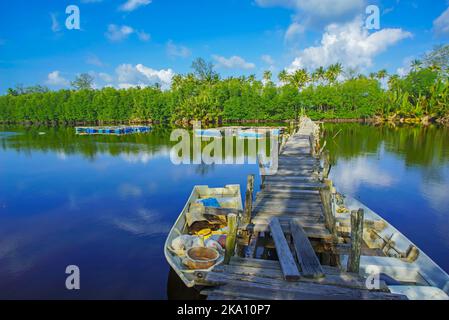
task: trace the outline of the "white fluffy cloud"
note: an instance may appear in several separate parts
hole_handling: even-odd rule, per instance
[[[226,58],[222,56],[217,55],[213,55],[213,59],[217,62],[217,67],[220,67],[228,69],[246,69],[246,70],[255,68],[255,64],[246,61],[242,58],[238,56],[233,56],[229,58]]]
[[[126,39],[135,31],[132,27],[124,25],[122,26],[118,26],[114,24],[110,24],[108,27],[108,31],[104,34],[110,41],[114,42],[118,42]]]
[[[449,8],[443,12],[438,18],[434,20],[433,25],[434,27],[434,31],[438,34],[449,34]]]
[[[391,46],[404,39],[412,37],[412,33],[399,29],[383,29],[379,31],[371,33],[363,27],[362,19],[360,17],[351,22],[342,24],[332,24],[326,27],[319,46],[313,46],[302,50],[294,60],[288,69],[291,71],[302,68],[316,68],[322,66],[328,66],[334,63],[341,62],[345,67],[359,68],[363,69],[372,66],[373,58],[385,51]]]
[[[261,58],[262,61],[268,65],[274,65],[275,63],[274,59],[269,55],[262,55]]]
[[[118,8],[122,11],[126,11],[128,12],[133,11],[142,6],[145,6],[151,3],[153,1],[149,0],[129,0],[127,1]]]
[[[290,41],[288,40],[292,40],[295,38],[299,35],[301,35],[305,32],[305,28],[303,24],[297,22],[293,22],[288,28],[285,34],[285,40]]]
[[[144,41],[142,42],[146,42],[150,40],[151,39],[151,35],[143,31],[137,31],[137,33],[139,40]]]
[[[110,40],[112,42],[118,42],[122,41],[126,39],[131,35],[135,33],[139,39],[140,40],[144,42],[149,41],[151,38],[150,34],[149,34],[142,30],[141,31],[135,30],[131,27],[126,25],[119,26],[114,24],[110,24],[106,33],[105,34],[106,38]]]
[[[185,58],[190,56],[192,54],[191,53],[190,49],[182,45],[177,45],[171,40],[167,43],[166,47],[167,53],[169,56],[176,57],[180,57]]]
[[[122,64],[116,68],[117,79],[119,88],[128,88],[138,86],[144,87],[158,83],[162,86],[163,89],[167,89],[171,84],[172,79],[175,74],[172,69],[166,69],[156,70],[145,66],[141,64],[134,65],[128,64]]]
[[[48,74],[46,82],[47,85],[54,86],[67,86],[69,85],[69,81],[63,77],[61,76],[60,71],[57,71],[57,70]]]

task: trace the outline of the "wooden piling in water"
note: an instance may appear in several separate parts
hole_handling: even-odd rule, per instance
[[[227,216],[228,232],[226,240],[226,245],[224,263],[228,265],[230,260],[234,254],[235,250],[237,234],[237,230],[238,226],[237,221],[237,215],[235,214],[230,214]]]
[[[322,175],[323,179],[327,179],[329,176],[329,175],[331,168],[329,151],[328,150],[324,150],[321,155],[323,162],[323,171]]]
[[[243,224],[247,224],[250,222],[251,218],[252,210],[253,198],[254,184],[255,176],[253,175],[248,175],[247,180],[247,184],[245,198],[245,204],[242,222]]]
[[[347,271],[354,273],[358,273],[360,268],[360,262],[361,250],[363,239],[364,215],[364,209],[360,209],[357,211],[351,211],[351,249],[348,262]]]
[[[334,235],[336,235],[336,224],[335,219],[332,208],[332,191],[333,185],[331,180],[325,180],[324,182],[326,186],[325,188],[320,189],[320,195],[323,207],[323,210],[325,221],[326,226],[330,232]]]

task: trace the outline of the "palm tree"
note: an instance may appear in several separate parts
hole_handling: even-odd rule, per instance
[[[412,70],[416,72],[417,71],[418,71],[422,68],[423,62],[421,60],[417,59],[416,59],[411,62],[411,66]]]
[[[377,76],[378,75],[374,72],[372,72],[369,74],[369,78],[372,80],[374,80]]]
[[[343,71],[343,68],[341,64],[339,63],[335,63],[337,64],[330,65],[327,70],[325,76],[329,83],[334,84]]]
[[[397,74],[390,76],[388,81],[388,85],[391,91],[396,85],[397,85],[400,78],[399,75],[395,75]]]
[[[325,67],[320,66],[320,67],[316,69],[314,73],[312,74],[312,78],[314,82],[319,82],[325,79],[325,75],[326,71],[324,68]]]
[[[385,79],[388,75],[388,71],[385,69],[381,69],[383,70],[378,71],[376,76],[377,76],[378,79],[381,80]]]
[[[300,90],[310,81],[310,76],[307,71],[306,69],[298,69],[289,77],[290,83]]]
[[[271,82],[272,75],[272,72],[268,70],[264,72],[263,75],[263,79],[266,85],[267,84]]]
[[[288,78],[289,76],[286,70],[285,69],[281,71],[278,76],[279,81],[283,82],[281,83],[286,83],[288,82]]]

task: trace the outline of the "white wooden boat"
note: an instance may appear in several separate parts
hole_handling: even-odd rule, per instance
[[[174,239],[181,235],[188,234],[189,230],[188,231],[187,215],[192,205],[203,199],[216,199],[222,209],[233,209],[242,210],[242,201],[240,189],[240,185],[226,185],[225,187],[219,188],[210,188],[207,186],[195,186],[186,204],[172,228],[168,236],[164,247],[164,251],[167,261],[171,267],[177,274],[187,287],[193,287],[199,285],[208,285],[204,281],[206,273],[212,270],[223,261],[223,256],[221,256],[217,263],[209,269],[203,270],[192,270],[188,268],[183,264],[182,258],[172,247],[172,243]]]
[[[347,226],[350,220],[350,211],[359,209],[360,208],[364,210],[364,216],[365,224],[363,238],[366,245],[371,249],[377,250],[380,254],[371,256],[361,256],[360,269],[360,273],[364,276],[380,275],[387,276],[387,284],[391,292],[406,295],[409,299],[416,300],[448,300],[449,288],[449,275],[411,241],[387,221],[357,200],[346,195],[344,198],[344,206],[349,212],[341,213],[335,213],[338,224]],[[343,256],[342,264],[346,266],[347,256]]]

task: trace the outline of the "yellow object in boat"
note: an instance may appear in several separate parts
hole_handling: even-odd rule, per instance
[[[208,228],[204,229],[203,229],[199,231],[196,233],[198,236],[207,237],[211,235],[212,234],[212,230]]]

